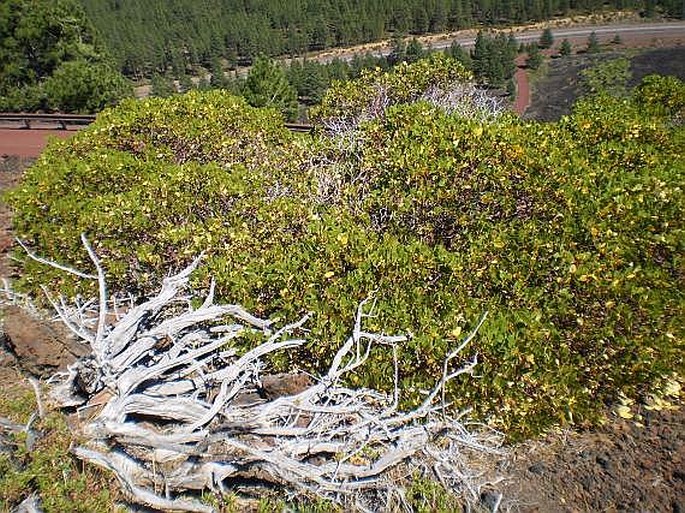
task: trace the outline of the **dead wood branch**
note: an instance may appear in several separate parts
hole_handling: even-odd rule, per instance
[[[51,395],[63,405],[77,406],[86,419],[80,428],[87,442],[73,451],[80,458],[113,471],[133,501],[158,509],[207,512],[213,508],[181,494],[206,489],[223,492],[241,479],[254,477],[277,485],[296,495],[324,497],[342,505],[366,511],[409,508],[402,483],[393,478],[400,468],[405,476],[421,475],[442,483],[445,487],[476,501],[488,478],[470,469],[472,458],[491,458],[499,453],[500,434],[463,422],[463,413],[448,411],[442,398],[446,382],[473,371],[475,359],[458,370],[450,370],[450,362],[476,333],[475,329],[447,359],[442,377],[418,408],[405,412],[398,411],[399,386],[396,360],[395,387],[391,394],[369,389],[344,386],[347,374],[365,364],[373,347],[381,345],[393,351],[408,338],[364,331],[364,320],[373,313],[368,301],[359,306],[351,335],[339,349],[326,372],[303,389],[284,396],[269,398],[257,396],[267,354],[295,349],[305,341],[297,336],[308,317],[273,332],[269,321],[256,318],[237,305],[214,305],[213,288],[201,306],[193,308],[188,289],[188,278],[199,263],[199,258],[183,271],[166,279],[158,295],[128,310],[112,326],[105,323],[109,312],[92,312],[98,321],[84,319],[83,308],[75,322],[93,349],[93,356],[76,362],[53,386]],[[247,335],[262,340],[240,356],[234,342]],[[90,252],[97,269],[101,295],[106,294],[102,268],[95,255]],[[98,307],[108,309],[110,302],[101,296]]]

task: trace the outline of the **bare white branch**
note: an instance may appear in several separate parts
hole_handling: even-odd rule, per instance
[[[266,390],[265,357],[276,352],[293,350],[305,342],[299,336],[309,316],[273,332],[270,322],[254,317],[237,305],[214,305],[213,286],[201,306],[193,309],[187,295],[189,276],[198,264],[197,260],[179,274],[166,278],[158,294],[120,315],[110,327],[104,325],[101,314],[85,304],[108,308],[108,301],[80,303],[77,332],[85,334],[97,358],[83,358],[54,380],[52,395],[68,406],[80,405],[84,445],[73,450],[78,457],[114,471],[132,501],[158,509],[209,512],[213,508],[180,495],[204,489],[222,491],[234,481],[255,475],[296,495],[324,497],[346,507],[372,512],[383,504],[409,508],[399,475],[422,475],[438,481],[451,490],[475,501],[489,477],[469,469],[471,461],[500,455],[501,436],[496,432],[464,423],[464,412],[447,410],[443,391],[447,382],[473,371],[475,359],[452,371],[448,364],[464,351],[484,320],[446,358],[442,377],[418,408],[406,412],[398,411],[400,397],[398,352],[407,337],[368,332],[364,327],[366,319],[373,316],[373,306],[368,300],[359,304],[351,335],[333,357],[328,369],[318,379],[303,375],[285,375],[273,390]],[[394,387],[390,393],[366,388],[349,388],[343,383],[348,374],[366,363],[373,347],[384,346],[394,354]],[[254,345],[240,356],[235,343],[248,333]],[[103,268],[92,253],[99,276]]]
[[[24,243],[24,242],[17,238],[16,241],[24,250],[30,258],[38,262],[58,269],[81,278],[86,279],[97,279],[97,276],[92,275],[81,272],[72,268],[46,259],[37,255],[30,250]]]

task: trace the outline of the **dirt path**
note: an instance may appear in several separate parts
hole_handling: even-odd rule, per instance
[[[517,68],[514,77],[516,85],[516,97],[514,105],[514,111],[520,116],[522,116],[530,105],[530,87],[525,63],[526,59],[526,55],[519,55],[515,61]]]
[[[0,128],[0,156],[37,157],[45,147],[50,137],[67,138],[74,134],[75,130],[29,129]]]

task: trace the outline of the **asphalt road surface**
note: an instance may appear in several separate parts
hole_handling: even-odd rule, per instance
[[[685,21],[674,22],[623,24],[593,25],[564,28],[558,28],[550,27],[556,41],[560,41],[565,38],[577,41],[581,39],[587,39],[593,31],[602,40],[612,38],[618,33],[621,37],[639,37],[643,39],[655,38],[664,39],[675,39],[682,38],[685,42]],[[336,52],[335,50],[323,52],[319,55],[310,56],[309,59],[321,62],[329,62],[337,58],[344,60],[351,60],[355,55],[368,53],[378,56],[387,56],[391,51],[390,45],[372,48],[362,46],[343,50]],[[474,31],[469,29],[469,35],[443,38],[433,42],[431,46],[434,50],[447,48],[455,41],[465,48],[472,47],[475,43]],[[512,31],[517,41],[522,43],[539,40],[543,30],[537,29],[535,30]],[[507,29],[498,32],[508,33]]]

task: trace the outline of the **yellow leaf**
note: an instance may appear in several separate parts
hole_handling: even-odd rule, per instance
[[[633,414],[629,406],[623,405],[619,405],[615,410],[616,412],[621,418],[626,419],[631,419],[633,418]]]
[[[650,404],[645,405],[645,409],[649,410],[650,411],[661,411],[663,410],[665,405],[670,405],[670,403],[663,404],[666,402],[661,399],[652,397],[649,401]]]
[[[622,392],[619,397],[619,399],[622,405],[629,406],[635,403],[633,398],[626,397]]]
[[[328,279],[329,278],[333,277],[335,273],[333,271],[329,271],[324,274],[324,278]]]
[[[451,330],[450,335],[455,338],[458,338],[460,335],[462,331],[462,330],[461,326],[458,326]]]
[[[680,396],[681,390],[681,384],[677,381],[671,380],[666,383],[664,390],[664,394],[669,396],[676,397]]]

